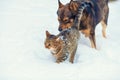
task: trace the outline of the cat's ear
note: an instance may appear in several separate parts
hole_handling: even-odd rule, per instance
[[[56,35],[56,39],[54,40],[59,41],[60,39],[59,35]]]
[[[58,37],[57,36],[56,41],[59,41],[61,39]]]
[[[62,36],[56,36],[56,41],[60,41],[65,39],[62,39],[65,37]]]
[[[70,0],[70,3],[74,1],[72,0]]]
[[[51,35],[47,30],[46,33],[46,37],[49,37]]]

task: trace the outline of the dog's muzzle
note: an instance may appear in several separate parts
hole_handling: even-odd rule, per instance
[[[62,28],[60,27],[57,29],[60,31],[62,31]]]

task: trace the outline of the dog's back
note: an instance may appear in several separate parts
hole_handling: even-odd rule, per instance
[[[89,2],[91,5],[91,9],[89,8],[90,9],[86,9],[86,12],[93,15],[91,16],[94,17],[93,20],[94,18],[93,22],[94,20],[94,25],[96,25],[102,20],[104,20],[106,23],[107,25],[107,21],[106,16],[108,19],[108,14],[109,10],[108,3],[109,0],[77,0],[75,1],[84,2]],[[80,25],[80,27],[81,27],[81,26]]]

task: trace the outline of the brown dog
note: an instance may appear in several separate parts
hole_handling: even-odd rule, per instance
[[[109,11],[108,4],[108,0],[81,0],[75,1],[71,0],[70,3],[65,4],[67,5],[64,5],[58,0],[59,6],[57,13],[58,17],[59,25],[59,31],[63,31],[62,30],[70,28],[73,24],[74,21],[77,13],[78,13],[78,8],[80,4],[81,6],[81,3],[88,2],[90,6],[88,6],[88,7],[84,9],[82,18],[81,19],[79,29],[83,34],[85,34],[86,37],[89,37],[91,43],[91,47],[94,48],[96,48],[95,32],[95,28],[97,24],[101,22],[102,26],[102,33],[103,37],[107,38],[106,37],[106,30],[108,17]]]

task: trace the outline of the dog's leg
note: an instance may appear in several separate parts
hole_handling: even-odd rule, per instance
[[[106,30],[107,26],[104,21],[101,21],[102,27],[102,34],[105,39],[106,37]]]
[[[94,32],[90,33],[90,34],[89,38],[91,43],[91,47],[96,49],[96,43],[95,36],[95,32]]]
[[[102,28],[102,34],[105,39],[106,37],[106,31],[108,19],[109,9],[106,5],[104,12],[104,17],[102,21],[101,20]]]
[[[76,46],[74,50],[72,50],[74,51],[70,53],[70,55],[69,62],[74,63],[74,57],[76,53],[77,47],[77,43]]]

